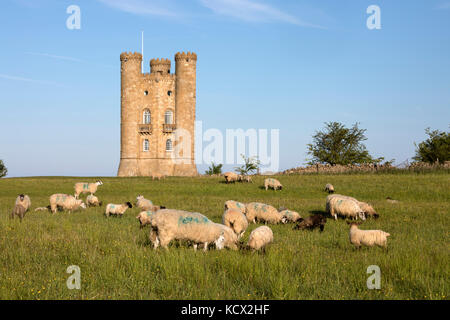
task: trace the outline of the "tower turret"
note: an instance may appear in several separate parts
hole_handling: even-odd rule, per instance
[[[192,52],[183,53],[178,52],[175,56],[176,68],[176,85],[175,96],[177,129],[182,129],[190,134],[190,154],[184,152],[176,157],[182,158],[184,164],[176,164],[175,169],[175,175],[196,175],[197,171],[194,160],[195,146],[195,132],[194,134],[195,122],[196,94],[196,71],[197,55]]]
[[[139,151],[138,141],[136,138],[136,128],[138,124],[137,122],[139,118],[136,112],[137,112],[134,89],[139,82],[142,74],[141,71],[142,55],[139,53],[124,52],[120,55],[121,67],[121,159],[118,172],[118,176],[133,176],[138,175],[137,169],[138,167],[136,158]]]
[[[162,75],[169,74],[170,74],[171,65],[171,61],[168,59],[163,59],[165,58],[159,59],[152,59],[150,62],[151,73],[158,73]]]

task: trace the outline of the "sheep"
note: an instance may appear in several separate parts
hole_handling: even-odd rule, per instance
[[[85,209],[86,209],[86,206],[84,202],[70,195],[64,194],[54,194],[50,196],[50,208],[52,212],[52,213],[56,213],[58,208],[62,208],[64,210],[68,210],[69,212],[70,213],[80,208]]]
[[[301,219],[301,218],[300,214],[294,211],[289,210],[285,209],[281,210],[280,209],[280,214],[284,216],[286,218],[287,222],[292,222],[294,223]]]
[[[273,242],[273,233],[271,229],[269,227],[265,226],[261,226],[253,230],[250,235],[248,240],[247,247],[254,250],[258,250],[263,249],[265,252],[265,247],[269,244]]]
[[[229,200],[225,202],[225,210],[234,209],[240,210],[244,215],[245,215],[247,211],[246,206],[246,204],[232,200]]]
[[[312,230],[316,228],[320,228],[321,233],[323,231],[327,220],[323,215],[317,214],[319,215],[312,215],[304,219],[301,218],[293,229],[296,230],[300,230],[307,229]]]
[[[103,203],[104,202],[100,201],[99,200],[96,196],[92,195],[88,195],[86,199],[86,203],[88,207],[95,206],[93,207],[99,206],[101,207]]]
[[[339,194],[335,194],[330,196],[329,195],[330,199],[333,197],[335,197],[349,199],[355,201],[360,207],[364,213],[366,217],[377,218],[379,217],[379,215],[374,209],[372,206],[365,202],[360,201],[353,197],[341,195]],[[327,205],[328,203],[328,196],[327,198]]]
[[[50,205],[46,207],[39,207],[34,210],[35,212],[44,211],[50,211],[51,209]]]
[[[139,195],[136,199],[136,206],[143,211],[152,211],[156,212],[158,210],[167,208],[164,206],[157,206],[153,204],[151,200],[145,199],[143,195]]]
[[[245,175],[238,175],[238,181],[241,182],[253,183],[251,176]]]
[[[236,173],[232,172],[227,172],[223,174],[225,175],[224,176],[227,184],[233,182],[233,183],[237,181],[238,181],[238,175]]]
[[[282,185],[277,179],[271,178],[266,178],[264,182],[264,186],[266,190],[266,191],[270,188],[274,189],[275,191],[279,189],[282,190],[283,186]]]
[[[156,180],[160,181],[161,179],[165,179],[166,176],[160,173],[156,173],[151,175],[152,180],[158,179]]]
[[[390,197],[386,197],[386,201],[389,203],[396,204],[400,202],[397,200],[395,200]]]
[[[75,198],[78,199],[79,195],[82,193],[89,193],[92,195],[96,193],[98,186],[99,186],[103,185],[102,181],[98,181],[94,183],[88,183],[82,182],[76,183],[74,187],[75,191]]]
[[[151,219],[153,218],[154,214],[157,211],[141,211],[136,218],[137,219],[138,219],[140,223],[140,227],[141,229],[145,227],[147,225],[151,224]]]
[[[11,213],[11,219],[15,219],[13,218],[17,215],[19,218],[21,223],[24,217],[27,210],[26,209],[22,204],[18,203],[19,204],[15,204],[15,205],[12,212]]]
[[[30,208],[31,206],[31,200],[29,196],[28,195],[20,194],[16,199],[15,205],[19,205],[19,204],[23,207],[24,207],[26,213]]]
[[[327,185],[326,183],[325,190],[326,192],[330,193],[330,194],[335,192],[334,187],[333,185],[328,183]]]
[[[238,239],[240,239],[243,235],[248,227],[248,222],[246,217],[240,210],[236,209],[229,209],[224,212],[222,219],[222,223],[228,227],[230,227],[236,234]]]
[[[113,204],[109,203],[106,207],[105,216],[108,217],[111,215],[115,215],[115,216],[119,215],[121,218],[125,212],[128,208],[132,208],[132,204],[129,202],[127,202],[123,204]]]
[[[337,220],[337,216],[340,215],[347,218],[358,219],[359,216],[364,222],[365,218],[364,212],[355,200],[344,197],[332,196],[332,195],[327,197],[326,204],[326,208],[327,212]]]
[[[162,209],[155,213],[151,220],[152,231],[150,233],[150,237],[153,243],[155,249],[160,245],[167,250],[169,243],[173,240],[186,240],[194,242],[194,250],[197,248],[197,244],[203,243],[205,252],[208,247],[208,243],[215,243],[218,250],[226,247],[237,251],[237,237],[232,229],[224,225],[212,222],[205,216],[199,213],[194,213],[180,210],[168,209]]]
[[[381,230],[362,230],[357,227],[362,223],[351,222],[347,222],[350,226],[349,237],[350,243],[359,248],[363,245],[368,246],[373,246],[375,245],[386,248],[387,246],[387,238],[390,234]]]
[[[256,221],[273,224],[283,223],[287,223],[287,219],[275,208],[271,206],[266,204],[258,203],[253,202],[246,205],[247,211],[246,216],[248,221],[251,222],[256,223]]]

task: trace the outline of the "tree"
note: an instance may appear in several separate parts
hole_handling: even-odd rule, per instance
[[[4,164],[3,160],[0,160],[0,178],[5,177],[7,174],[7,169],[5,165]]]
[[[212,164],[209,168],[209,169],[205,171],[205,174],[210,175],[220,175],[222,172],[222,168],[223,164],[221,164],[215,165],[213,161]]]
[[[379,163],[384,159],[383,157],[375,159],[371,157],[362,141],[368,140],[365,135],[366,129],[360,129],[357,122],[350,128],[346,128],[342,123],[336,122],[327,122],[323,131],[317,131],[313,136],[313,142],[307,145],[308,149],[307,154],[313,157],[307,164],[313,165],[319,163],[323,164],[340,165],[371,163]]]
[[[445,132],[437,130],[432,130],[428,127],[425,131],[429,138],[418,145],[414,143],[416,147],[416,153],[412,160],[423,162],[434,163],[438,161],[439,163],[443,163],[450,160],[450,132]]]
[[[250,157],[248,158],[244,156],[246,155],[241,154],[241,156],[244,160],[244,164],[240,167],[236,167],[235,170],[240,174],[244,176],[252,173],[259,170],[260,162],[257,158],[258,157]]]

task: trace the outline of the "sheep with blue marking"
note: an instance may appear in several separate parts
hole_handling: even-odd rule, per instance
[[[266,191],[270,188],[271,188],[276,191],[277,189],[281,190],[283,189],[283,185],[277,179],[271,178],[266,178],[264,182],[264,186]]]
[[[106,206],[105,216],[108,217],[112,215],[122,217],[128,208],[132,208],[132,204],[129,202],[125,202],[127,203],[119,204],[111,204],[111,203]]]
[[[80,194],[89,193],[92,195],[95,194],[99,186],[103,185],[102,181],[98,181],[94,183],[92,183],[80,182],[75,184],[74,188],[75,190],[75,198],[78,199]]]
[[[248,221],[246,217],[240,210],[236,209],[229,209],[224,212],[222,219],[222,223],[226,226],[232,229],[236,234],[239,240],[243,235],[248,227]]]
[[[246,207],[247,210],[246,215],[247,219],[250,223],[254,223],[259,222],[273,224],[283,223],[287,223],[287,219],[274,207],[263,203],[252,202],[247,204]]]
[[[73,196],[65,194],[54,194],[50,196],[50,208],[52,212],[52,213],[56,213],[58,209],[66,210],[70,213],[81,208],[82,209],[86,209],[86,205],[85,204],[81,199],[77,199]]]

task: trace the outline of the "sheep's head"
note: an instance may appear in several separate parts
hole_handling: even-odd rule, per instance
[[[283,216],[281,220],[282,223],[285,224],[289,221],[288,220],[286,216]]]
[[[366,219],[365,214],[362,210],[361,212],[358,212],[358,217],[363,221],[367,220]]]
[[[21,202],[22,201],[24,200],[24,194],[20,194],[19,197]]]
[[[224,248],[225,237],[222,235],[220,235],[218,239],[216,239],[214,243],[215,243],[216,249],[221,250]]]
[[[127,204],[128,208],[132,208],[133,207],[131,203],[130,202],[126,202],[126,206]]]
[[[82,209],[86,209],[86,205],[83,201],[82,203],[81,201],[80,206]]]
[[[95,183],[99,186],[103,185],[103,182],[99,180]]]

